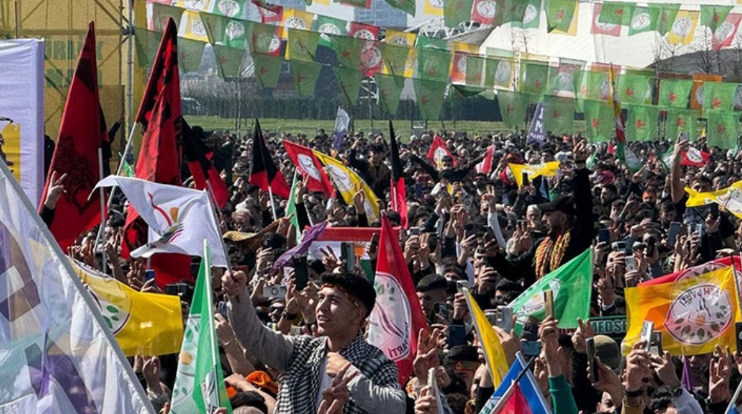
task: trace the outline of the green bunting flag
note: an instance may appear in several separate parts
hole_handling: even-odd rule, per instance
[[[466,64],[465,83],[472,86],[483,86],[484,82],[484,68],[486,59],[482,57],[472,55],[468,55],[466,60]]]
[[[730,13],[734,6],[728,5],[711,5],[703,4],[699,7],[701,8],[700,19],[700,24],[708,27],[713,34],[721,24],[724,23],[729,13]]]
[[[707,110],[726,111],[730,111],[734,110],[735,98],[738,84],[734,83],[714,82],[705,82],[703,87],[704,89],[704,93],[703,109],[705,114]]]
[[[526,8],[524,12],[522,21],[519,23],[514,21],[512,24],[517,27],[521,27],[525,29],[535,29],[539,28],[540,24],[540,18],[542,7],[542,0],[528,0]]]
[[[362,52],[365,42],[364,40],[345,36],[337,36],[334,35],[330,36],[335,51],[338,64],[346,68],[359,69],[361,66],[361,58]]]
[[[218,45],[213,45],[213,49],[216,57],[218,73],[218,76],[223,79],[239,78],[242,67],[242,62],[245,54],[245,50]]]
[[[526,93],[539,96],[544,94],[546,91],[548,79],[549,67],[549,63],[531,61],[521,62],[520,91]]]
[[[575,104],[574,99],[558,97],[549,95],[545,95],[542,100],[543,104],[543,115],[544,129],[555,134],[560,134],[571,133],[573,130],[573,124],[575,113]]]
[[[505,124],[509,129],[513,130],[525,127],[525,117],[528,105],[531,98],[527,95],[522,93],[502,90],[497,90],[497,97],[501,116]]]
[[[188,73],[197,72],[200,66],[203,55],[203,53],[206,43],[197,40],[181,38],[178,38],[178,64],[183,73]]]
[[[580,96],[588,100],[594,100],[607,101],[610,96],[610,81],[608,72],[596,71],[589,71],[582,75],[583,81]]]
[[[163,33],[167,26],[169,20],[171,17],[179,28],[184,10],[186,9],[178,7],[155,2],[152,5],[152,18],[153,30],[156,32]],[[137,28],[136,30],[141,30]]]
[[[254,64],[254,72],[259,84],[262,88],[274,88],[277,86],[279,78],[281,66],[283,62],[283,57],[268,55],[255,52],[252,56]]]
[[[526,322],[530,316],[542,321],[546,316],[543,292],[550,289],[553,293],[553,302],[555,318],[559,321],[558,326],[562,329],[574,329],[578,327],[577,319],[587,320],[590,315],[590,304],[592,291],[591,286],[593,277],[592,266],[592,249],[587,249],[586,251],[540,279],[512,302],[510,306],[517,317],[519,326]]]
[[[281,27],[265,24],[253,22],[249,22],[248,31],[248,42],[251,52],[255,52],[277,56],[280,55],[282,42],[281,39]]]
[[[627,25],[630,23],[634,6],[634,3],[610,1],[611,2],[603,2],[599,17],[599,23],[619,25]]]
[[[583,102],[585,125],[586,123],[586,136],[590,143],[610,142],[615,133],[615,119],[612,105],[604,101],[586,100]]]
[[[672,27],[675,21],[677,15],[680,8],[679,4],[664,3],[666,4],[649,4],[650,13],[654,13],[657,17],[657,18],[654,30],[658,31],[661,36],[664,36]]]
[[[162,33],[151,31],[137,27],[135,30],[135,41],[138,65],[140,68],[145,67],[151,67],[154,62],[155,57],[157,53],[162,36]],[[178,39],[179,43],[183,39]]]
[[[243,16],[243,12],[246,5],[246,0],[216,0],[213,11],[214,13],[224,15],[222,16],[240,18]]]
[[[548,79],[549,83],[547,90],[549,93],[562,96],[572,94],[576,96],[582,81],[582,76],[585,64],[585,62],[568,59],[560,59],[560,66],[550,66]]]
[[[337,67],[332,67],[339,86],[340,94],[343,104],[340,106],[348,108],[354,106],[358,99],[361,83],[363,78],[363,74],[359,70]]]
[[[215,326],[210,251],[209,245],[205,242],[204,253],[197,278],[189,315],[186,326],[173,389],[171,414],[210,413],[220,407],[227,407],[227,412],[231,414],[231,405],[226,391],[222,369]]]
[[[456,84],[452,84],[451,87],[452,87],[451,91],[454,92],[449,94],[451,99],[457,100],[461,100],[473,97],[479,95],[483,96],[487,99],[494,99],[494,93],[493,91],[483,87]],[[490,94],[492,94],[492,98],[490,98]]]
[[[471,14],[474,0],[447,0],[443,2],[444,20],[444,25],[449,28],[453,28],[461,23],[471,21]]]
[[[387,70],[387,73],[396,76],[404,76],[408,57],[412,48],[408,46],[400,45],[395,45],[383,42],[378,43],[378,47],[384,61],[384,64]]]
[[[298,169],[295,169],[295,171],[290,193],[290,196],[286,208],[285,217],[288,217],[292,227],[295,229],[296,240],[297,244],[300,243],[302,235],[301,230],[299,226],[298,216],[296,213],[297,210],[296,205],[296,187],[298,180],[302,180],[302,176],[298,173]]]
[[[375,78],[378,90],[379,100],[381,110],[391,115],[396,115],[399,105],[401,93],[404,87],[405,78],[391,75],[375,74]]]
[[[385,0],[389,5],[393,7],[404,11],[411,16],[415,17],[416,13],[416,0]]]
[[[418,51],[418,74],[422,80],[426,80],[440,82],[448,82],[449,78],[452,57],[451,52],[432,49],[423,49]]]
[[[315,59],[316,51],[320,36],[320,33],[299,29],[288,29],[288,39],[286,53],[287,59],[295,60],[314,61]]]
[[[515,62],[510,59],[499,59],[485,58],[485,81],[484,86],[490,88],[495,87],[505,89],[510,89],[512,83],[515,66]]]
[[[736,148],[739,134],[740,113],[731,111],[707,110],[706,114],[708,126],[707,129],[707,145],[710,147],[715,146],[724,149],[731,149]]]
[[[568,32],[568,31],[573,19],[576,6],[576,0],[544,0],[544,6],[546,10],[547,24],[547,30],[550,34],[553,31]]]
[[[416,95],[416,99],[421,118],[425,120],[435,120],[439,119],[447,83],[420,79],[414,79],[414,87]]]
[[[633,36],[633,35],[650,31],[655,30],[659,15],[661,9],[654,7],[636,6],[633,10],[629,24],[629,29],[628,36]]]
[[[317,80],[321,71],[322,65],[318,63],[298,60],[291,60],[290,65],[291,75],[294,81],[295,90],[299,96],[312,97],[314,96]]]
[[[244,49],[246,48],[246,34],[248,30],[245,25],[247,22],[238,19],[234,19],[210,13],[200,12],[199,15],[209,38],[209,42],[213,45],[217,44],[223,46]]]
[[[647,104],[651,103],[652,79],[651,77],[634,74],[623,74],[618,77],[617,85],[619,101],[623,104]]]
[[[502,13],[497,13],[496,19],[500,18],[498,24],[515,23],[521,24],[523,20],[529,4],[528,0],[499,0],[497,3],[497,9],[502,11]]]
[[[699,110],[691,109],[668,108],[665,124],[665,139],[669,141],[673,141],[677,139],[680,133],[687,132],[692,139],[697,135],[698,131],[702,128],[698,120]]]
[[[431,49],[441,50],[445,51],[448,47],[448,42],[442,39],[420,35],[419,35],[417,39],[417,46],[418,50],[422,50]]]
[[[324,34],[338,35],[343,36],[347,36],[347,22],[344,20],[330,17],[322,15],[317,15],[317,17],[313,24],[313,30],[319,33]]]
[[[659,96],[658,105],[664,107],[681,108],[685,108],[687,107],[693,81],[692,80],[676,79],[662,79],[660,82]]]
[[[659,110],[659,106],[645,105],[627,105],[626,137],[628,141],[652,141],[657,139]]]

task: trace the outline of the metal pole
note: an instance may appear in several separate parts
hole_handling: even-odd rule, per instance
[[[131,135],[136,126],[133,113],[133,90],[134,68],[133,51],[134,53],[134,39],[135,31],[133,23],[133,14],[134,2],[128,2],[129,9],[128,14],[129,25],[127,29],[128,33],[128,78],[127,92],[128,96],[127,111],[127,123],[129,134]],[[127,147],[129,142],[131,142],[131,136],[128,143],[127,141]],[[125,152],[123,156],[127,156]]]
[[[103,186],[99,190],[100,206],[101,222],[98,231],[94,247],[94,252],[98,248],[102,237],[107,219],[106,214],[105,194]],[[98,148],[99,177],[103,179],[103,161],[102,148]],[[102,271],[105,275],[107,272],[107,261],[105,244],[101,250],[102,254]]]
[[[277,220],[277,216],[274,199],[273,193],[269,183],[268,189],[272,210],[274,221]]]

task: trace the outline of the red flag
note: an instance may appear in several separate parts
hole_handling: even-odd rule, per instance
[[[403,167],[400,158],[397,140],[394,131],[391,119],[389,125],[391,141],[391,159],[392,171],[391,184],[392,196],[391,200],[393,209],[398,212],[400,216],[401,225],[404,229],[409,227],[409,221],[408,210],[406,200],[406,194],[405,179],[403,175]]]
[[[622,154],[623,150],[621,146],[626,145],[625,125],[625,121],[622,114],[617,91],[613,66],[611,65],[609,73],[611,88],[611,99],[614,111],[616,141],[619,146],[619,158],[624,159],[620,154]]]
[[[431,161],[435,165],[438,170],[442,170],[442,158],[445,156],[450,156],[453,160],[454,166],[456,165],[456,161],[446,146],[446,144],[440,136],[436,134],[433,141],[432,145],[427,154],[427,159]]]
[[[689,151],[685,151],[681,152],[681,166],[691,166],[702,167],[710,162],[710,154],[691,147]]]
[[[380,27],[362,23],[350,22],[348,36],[355,38],[367,40],[377,41],[379,39]]]
[[[253,0],[253,4],[257,6],[261,19],[261,23],[271,23],[276,22],[280,24],[283,20],[283,6],[275,5],[261,4],[261,2]]]
[[[484,160],[475,166],[475,168],[478,173],[489,174],[492,170],[493,159],[494,153],[494,145],[491,145],[488,149],[485,156]]]
[[[269,151],[266,146],[258,120],[256,119],[255,133],[253,138],[252,153],[252,159],[248,183],[258,186],[262,191],[269,191],[269,187],[275,195],[288,199],[290,196],[290,190],[286,181],[282,174],[275,164]]]
[[[332,184],[323,169],[321,163],[310,148],[284,140],[284,146],[290,158],[303,177],[309,177],[308,184],[309,191],[321,191],[328,197],[332,194],[333,190]]]
[[[490,0],[474,0],[474,1],[471,13],[471,21],[479,23],[483,25],[492,25],[494,22],[497,7],[495,2]]]
[[[591,34],[597,34],[616,37],[620,37],[621,29],[621,25],[609,23],[601,23],[599,20],[600,13],[602,8],[602,3],[594,3],[591,30]]]
[[[414,285],[400,247],[397,235],[386,215],[382,215],[381,220],[382,224],[375,281],[375,287],[383,286],[383,293],[377,295],[376,303],[370,318],[369,343],[381,349],[387,357],[395,362],[398,368],[400,384],[405,384],[412,374],[413,369],[412,364],[416,355],[418,334],[421,329],[428,329],[428,325],[419,302]]]
[[[213,192],[214,202],[222,209],[231,196],[229,190],[216,169],[207,156],[208,149],[201,139],[201,137],[197,137],[185,120],[183,120],[183,147],[190,171],[193,178],[196,189],[201,190],[209,190],[209,184]]]
[[[735,37],[742,15],[738,14],[730,13],[722,24],[721,23],[711,37],[713,50],[719,50],[723,48],[731,46],[732,42]]]
[[[718,259],[696,266],[653,279],[639,284],[641,286],[645,286],[656,285],[674,282],[678,280],[682,280],[703,274],[734,265],[735,271],[740,269],[740,256],[731,256]]]
[[[64,183],[65,191],[56,206],[54,219],[49,227],[51,232],[63,250],[71,246],[80,234],[101,222],[99,193],[90,194],[99,180],[98,151],[107,139],[106,129],[99,101],[98,77],[96,57],[95,25],[91,21],[85,42],[79,56],[75,73],[70,86],[62,118],[57,142],[43,194],[46,194],[52,172],[56,172],[57,177],[67,173]]]

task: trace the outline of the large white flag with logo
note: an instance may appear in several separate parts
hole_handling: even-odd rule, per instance
[[[72,269],[55,241],[4,163],[0,160],[0,373],[0,413],[155,413],[130,366],[104,322],[95,304]]]
[[[208,194],[204,191],[200,191],[182,187],[155,183],[139,179],[117,176],[109,176],[98,183],[96,188],[118,186],[124,193],[129,201],[149,227],[149,242],[131,253],[131,257],[143,257],[147,258],[156,253],[175,253],[196,256],[203,255],[203,240],[207,240],[213,246],[221,246],[220,236]],[[212,265],[218,267],[226,267],[227,264],[223,249],[214,249],[212,256]]]

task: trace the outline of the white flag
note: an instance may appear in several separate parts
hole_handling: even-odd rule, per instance
[[[203,254],[203,240],[207,240],[213,246],[221,246],[220,236],[208,194],[204,191],[200,191],[182,187],[155,183],[139,179],[117,176],[109,176],[97,184],[96,188],[118,186],[124,193],[129,201],[149,227],[149,243],[132,252],[130,256],[147,258],[156,253],[173,253],[198,256]],[[223,249],[214,249],[212,256],[212,265],[218,267],[227,267],[227,262]]]
[[[343,150],[342,149],[342,142],[344,137],[347,133],[350,126],[350,116],[343,109],[339,107],[337,113],[337,115],[334,130],[334,143],[333,148],[339,151]]]
[[[70,266],[57,244],[4,163],[0,160],[0,373],[0,413],[155,413],[145,393],[104,321],[92,298]]]

